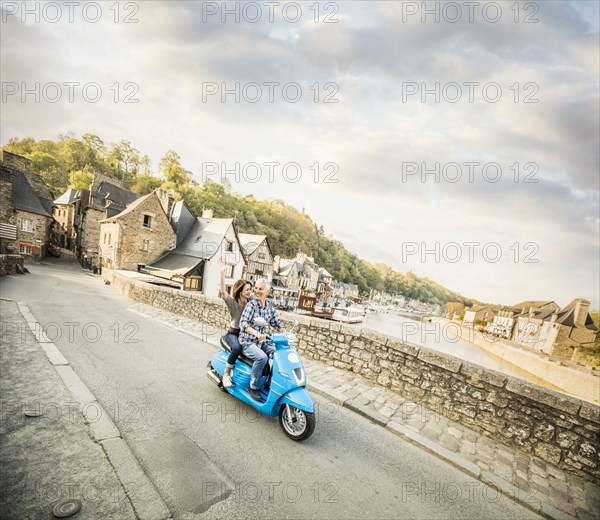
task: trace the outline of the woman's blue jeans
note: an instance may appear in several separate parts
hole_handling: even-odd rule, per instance
[[[238,334],[232,333],[230,332],[225,335],[225,340],[227,344],[231,346],[231,351],[227,361],[226,366],[230,368],[233,368],[238,357],[242,350],[242,346],[240,345],[239,340]]]

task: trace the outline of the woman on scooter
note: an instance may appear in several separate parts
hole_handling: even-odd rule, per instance
[[[234,385],[231,379],[231,373],[237,359],[242,350],[239,340],[240,327],[239,323],[242,312],[247,303],[250,299],[252,294],[252,283],[243,279],[238,280],[232,287],[232,296],[229,295],[225,284],[225,272],[229,266],[221,264],[220,291],[220,296],[224,301],[231,315],[232,320],[228,331],[225,337],[225,341],[231,346],[231,352],[228,358],[223,378],[223,387],[229,387]]]

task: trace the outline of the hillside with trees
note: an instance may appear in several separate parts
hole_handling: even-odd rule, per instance
[[[168,150],[160,160],[156,174],[152,171],[150,159],[126,140],[108,145],[97,135],[85,134],[80,138],[68,134],[59,136],[58,141],[46,140],[35,141],[32,137],[10,139],[3,149],[30,158],[33,171],[41,175],[57,196],[70,187],[81,189],[89,186],[94,172],[98,171],[121,181],[134,192],[144,195],[159,187],[174,190],[176,198],[184,200],[197,215],[204,209],[212,209],[215,217],[234,218],[239,232],[267,235],[274,254],[287,258],[294,257],[299,250],[312,255],[318,265],[326,268],[336,280],[357,285],[361,294],[367,295],[371,289],[431,303],[442,304],[456,301],[468,306],[478,302],[447,289],[428,279],[418,277],[411,272],[401,274],[382,264],[371,264],[346,249],[342,243],[325,234],[325,230],[307,215],[281,200],[265,201],[233,193],[227,180],[220,184],[209,180],[202,186],[193,180],[193,174],[182,165],[180,157],[174,150]]]

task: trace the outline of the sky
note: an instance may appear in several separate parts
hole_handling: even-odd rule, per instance
[[[563,307],[575,298],[585,298],[600,307],[599,2],[545,1],[415,2],[408,1],[268,2],[2,2],[1,61],[2,93],[1,144],[16,138],[55,139],[66,132],[96,134],[108,144],[125,138],[151,159],[155,171],[164,152],[173,148],[197,181],[228,179],[234,192],[266,200],[281,199],[306,213],[330,235],[367,261],[384,263],[401,272],[410,271],[480,301],[511,304],[524,300],[553,300]]]

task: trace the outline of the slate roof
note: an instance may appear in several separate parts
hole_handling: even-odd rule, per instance
[[[527,310],[530,308],[541,308],[547,305],[555,303],[552,301],[524,301],[516,304],[511,307],[522,309],[522,308],[526,308]]]
[[[3,169],[10,171],[12,178],[12,198],[15,209],[21,210],[51,218],[52,218],[52,204],[50,200],[49,209],[46,209],[47,203],[41,201],[28,181],[24,173],[13,169],[2,166]]]
[[[215,254],[224,238],[229,228],[233,223],[233,219],[213,219],[197,218],[184,238],[176,247],[177,252],[190,255],[202,259],[210,259]]]
[[[146,195],[138,198],[128,205],[125,209],[121,210],[118,205],[110,204],[107,208],[107,219],[102,220],[101,223],[113,217],[120,219],[122,217],[126,216],[138,207],[151,196],[154,195],[154,192],[151,193]]]
[[[103,211],[108,205],[112,206],[112,211],[115,211],[115,214],[125,209],[130,204],[140,197],[140,195],[110,183],[106,181],[102,181],[99,186],[98,190],[90,193],[90,201],[86,206]]]
[[[244,253],[247,255],[251,255],[263,241],[267,238],[266,235],[258,235],[252,234],[240,233],[238,234]]]
[[[166,254],[153,263],[149,265],[149,272],[152,272],[152,269],[157,269],[179,274],[184,275],[196,267],[202,260],[196,257],[180,253],[176,251],[171,251]]]
[[[70,188],[53,202],[58,205],[59,204],[63,205],[72,204],[77,198],[78,190],[72,189],[74,188]]]

